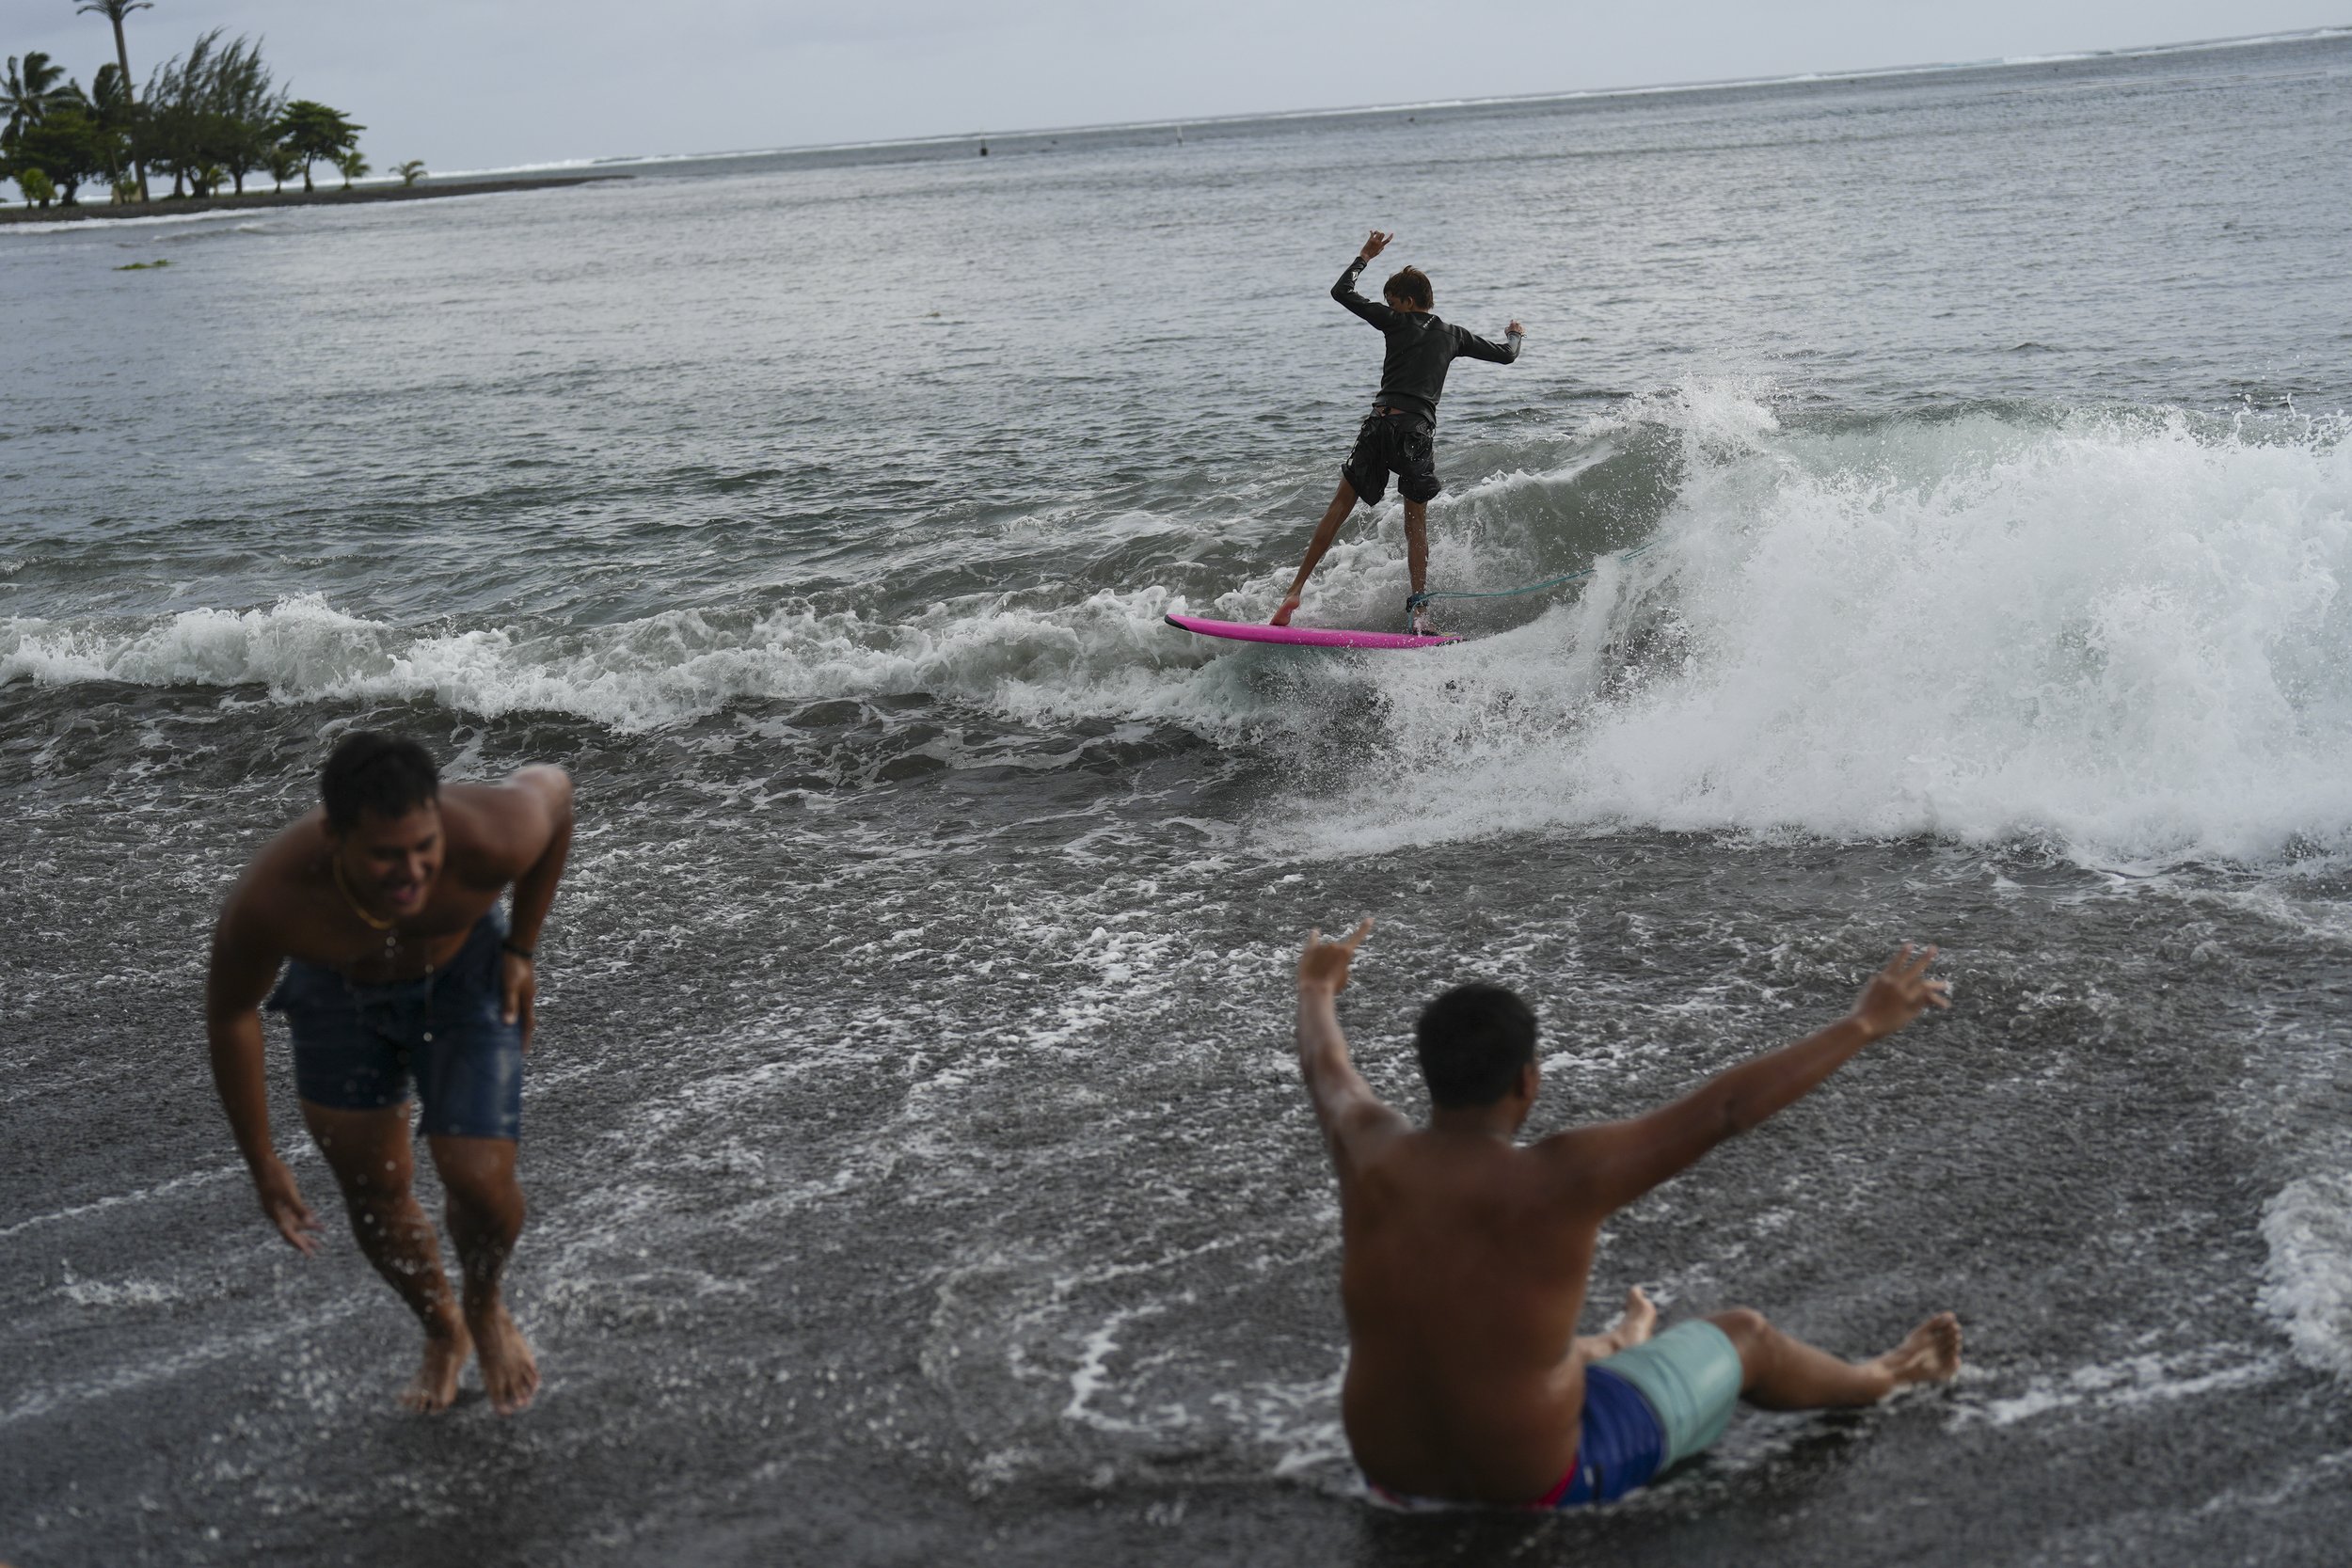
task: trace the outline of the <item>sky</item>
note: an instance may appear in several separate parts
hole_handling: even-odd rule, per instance
[[[128,19],[133,73],[137,82],[211,26],[259,37],[282,84],[363,122],[362,149],[379,168],[413,157],[442,172],[640,154],[684,153],[1798,74],[2112,49],[2352,24],[2352,0],[1360,0],[1345,8],[1307,0],[999,0],[994,4],[929,0],[159,0]],[[75,13],[76,0],[0,0],[0,55],[47,51],[85,83],[114,52],[103,18]]]

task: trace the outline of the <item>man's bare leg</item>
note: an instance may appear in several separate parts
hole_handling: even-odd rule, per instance
[[[1357,494],[1348,481],[1343,478],[1330,504],[1318,523],[1297,574],[1284,600],[1271,618],[1271,626],[1285,626],[1300,604],[1304,587],[1333,542],[1340,528],[1356,505]]]
[[[1928,1319],[1894,1349],[1863,1362],[1848,1362],[1783,1334],[1753,1309],[1736,1309],[1708,1319],[1724,1332],[1740,1354],[1744,1372],[1742,1398],[1766,1409],[1797,1410],[1871,1404],[1907,1385],[1951,1380],[1961,1365],[1962,1332],[1955,1315],[1946,1312]]]
[[[413,1194],[409,1104],[369,1110],[336,1109],[303,1101],[301,1107],[308,1127],[342,1189],[353,1232],[364,1255],[418,1317],[426,1333],[422,1359],[416,1375],[399,1398],[403,1407],[424,1414],[446,1409],[455,1399],[460,1374],[474,1346],[442,1268],[437,1235]]]
[[[1652,1338],[1658,1313],[1655,1306],[1638,1285],[1629,1289],[1620,1316],[1608,1331],[1598,1336],[1578,1337],[1574,1343],[1575,1354],[1585,1362],[1600,1360]]]
[[[516,1173],[516,1143],[505,1138],[435,1135],[428,1141],[447,1195],[446,1215],[461,1264],[464,1320],[480,1363],[485,1393],[499,1414],[513,1414],[530,1405],[540,1380],[533,1353],[503,1303],[499,1281],[524,1222],[526,1206]]]

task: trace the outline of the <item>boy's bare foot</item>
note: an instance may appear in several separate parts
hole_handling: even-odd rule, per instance
[[[494,1303],[488,1311],[469,1313],[469,1320],[485,1392],[494,1410],[502,1416],[519,1412],[531,1403],[540,1381],[533,1353],[501,1300]]]
[[[451,1333],[427,1332],[420,1369],[398,1399],[403,1409],[429,1415],[446,1409],[455,1401],[460,1374],[473,1349],[472,1340],[462,1323]]]
[[[1947,1311],[1931,1317],[1917,1327],[1899,1346],[1875,1358],[1869,1365],[1887,1374],[1890,1389],[1915,1384],[1947,1381],[1956,1376],[1961,1362],[1962,1330],[1955,1315]]]
[[[1299,595],[1294,594],[1286,598],[1273,614],[1269,624],[1275,626],[1287,626],[1293,614],[1300,606],[1301,600]]]

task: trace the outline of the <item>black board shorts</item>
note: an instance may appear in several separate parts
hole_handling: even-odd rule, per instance
[[[1399,494],[1407,501],[1426,502],[1440,493],[1441,484],[1435,468],[1432,425],[1414,413],[1375,413],[1366,416],[1342,474],[1366,505],[1377,504],[1384,496],[1391,471],[1396,473]]]

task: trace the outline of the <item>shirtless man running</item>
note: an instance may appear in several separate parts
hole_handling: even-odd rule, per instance
[[[572,830],[572,783],[558,767],[524,768],[502,785],[439,784],[434,759],[412,740],[364,731],[341,741],[321,772],[322,803],[263,846],[228,898],[214,935],[205,1006],[213,1076],[264,1213],[291,1246],[314,1254],[320,1227],[271,1139],[262,1067],[262,1003],[288,1016],[302,1117],[340,1186],[360,1249],[424,1325],[423,1361],[400,1402],[421,1413],[450,1406],[468,1358],[478,1358],[488,1402],[503,1415],[530,1404],[539,1382],[534,1356],[500,1295],[500,1277],[523,1224],[525,1204],[516,1175],[523,1054],[533,1028],[534,949],[564,864]],[[411,1082],[422,1099],[421,1127],[447,1197],[446,1214],[461,1267],[462,1291],[452,1296],[434,1228],[412,1194]],[[512,925],[497,906],[513,885]]]
[[[1616,1498],[1720,1437],[1738,1399],[1777,1410],[1867,1405],[1907,1385],[1951,1379],[1960,1366],[1961,1328],[1949,1312],[1930,1318],[1892,1351],[1852,1364],[1789,1338],[1751,1309],[1724,1311],[1649,1338],[1649,1304],[1634,1291],[1618,1329],[1597,1340],[1575,1338],[1598,1232],[1609,1215],[1686,1168],[1719,1142],[1753,1128],[1814,1088],[1855,1053],[1947,1002],[1945,982],[1924,976],[1936,949],[1901,948],[1844,1018],[1808,1037],[1730,1069],[1672,1103],[1639,1118],[1567,1130],[1521,1148],[1514,1141],[1538,1092],[1534,1015],[1515,994],[1495,986],[1461,986],[1430,1003],[1416,1026],[1417,1050],[1434,1106],[1421,1129],[1375,1097],[1352,1065],[1334,1005],[1369,919],[1341,942],[1311,933],[1298,967],[1297,1039],[1303,1074],[1339,1177],[1343,1234],[1342,1294],[1352,1346],[1343,1393],[1343,1419],[1356,1460],[1375,1490],[1395,1501],[1437,1500],[1559,1507]]]

